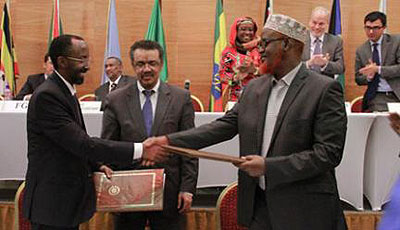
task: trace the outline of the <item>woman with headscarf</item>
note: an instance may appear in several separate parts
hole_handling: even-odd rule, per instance
[[[257,76],[258,69],[260,62],[260,55],[257,48],[258,41],[256,35],[257,25],[253,19],[249,17],[239,17],[241,18],[236,18],[231,27],[229,40],[230,46],[226,47],[222,53],[220,64],[220,72],[219,72],[221,79],[223,92],[225,92],[227,87],[229,87],[227,93],[229,94],[228,101],[237,101],[243,89],[248,83],[249,81]]]

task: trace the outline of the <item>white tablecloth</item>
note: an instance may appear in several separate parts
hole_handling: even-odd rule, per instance
[[[397,175],[400,171],[400,160],[398,156],[400,148],[400,139],[389,127],[386,115],[368,114],[349,114],[348,119],[348,128],[344,156],[342,162],[336,170],[339,191],[341,198],[360,210],[363,210],[362,199],[364,192],[375,210],[380,209],[381,205],[387,201],[389,191]],[[0,180],[24,180],[27,164],[26,117],[26,112],[0,112],[0,150]],[[232,164],[200,159],[198,187],[223,186],[237,180],[237,170]],[[99,136],[101,131],[102,112],[95,113],[83,113],[88,133],[93,136]],[[205,151],[224,153],[238,156],[239,148],[237,135],[234,139],[206,148]],[[196,113],[195,122],[197,126],[211,121],[223,115],[223,113]]]

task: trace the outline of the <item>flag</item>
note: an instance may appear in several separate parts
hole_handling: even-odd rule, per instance
[[[333,4],[332,6],[330,22],[329,29],[329,33],[332,33],[330,34],[341,36],[342,31],[341,28],[341,17],[340,0],[333,0]],[[345,89],[345,76],[342,72],[342,74],[336,75],[335,77],[337,81],[339,81],[343,88],[344,91]]]
[[[16,77],[19,73],[18,65],[12,36],[11,27],[10,17],[8,13],[8,8],[6,2],[4,5],[2,18],[1,25],[1,50],[0,69],[4,77],[5,82],[4,87],[8,86],[12,94],[15,95],[16,91]]]
[[[107,31],[106,46],[104,56],[104,64],[105,64],[106,61],[108,57],[117,57],[121,60],[120,50],[117,20],[116,13],[115,0],[109,0],[108,18],[107,23]],[[103,84],[108,81],[108,78],[106,74],[104,69],[104,65],[103,65],[103,75],[102,79],[101,84]]]
[[[216,3],[215,27],[214,30],[214,44],[213,65],[212,84],[211,89],[210,102],[209,107],[209,111],[214,112],[223,112],[222,103],[222,89],[221,80],[219,72],[219,64],[221,57],[223,51],[227,45],[226,27],[225,20],[225,15],[223,11],[223,6],[221,0],[217,0]]]
[[[51,21],[49,33],[48,42],[48,49],[53,39],[63,34],[62,24],[59,12],[59,0],[53,0],[53,5]]]
[[[386,0],[380,0],[379,9],[379,11],[385,14],[386,16],[387,12],[387,7]],[[387,27],[384,32],[387,33],[388,31]]]
[[[266,0],[265,14],[264,17],[264,24],[263,24],[264,26],[266,22],[270,14],[271,15],[273,12],[273,0]]]
[[[164,51],[163,58],[163,67],[160,74],[160,79],[165,82],[167,82],[168,78],[167,58],[164,32],[162,18],[160,3],[161,0],[155,0],[147,32],[145,36],[145,40],[150,40],[158,42],[160,44]]]

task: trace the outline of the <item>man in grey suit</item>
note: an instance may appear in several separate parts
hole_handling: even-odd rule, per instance
[[[158,136],[189,129],[194,127],[194,111],[189,91],[172,86],[160,81],[159,75],[163,65],[163,51],[160,45],[153,41],[143,40],[134,43],[130,50],[131,62],[138,80],[108,95],[106,99],[103,120],[102,138],[113,140],[140,142],[151,136]],[[170,229],[175,230],[184,229],[184,216],[181,214],[190,209],[197,182],[198,168],[198,160],[181,156],[174,155],[164,162],[153,166],[153,168],[164,168],[166,173],[164,200],[164,208],[162,212],[147,212],[119,213],[115,215],[115,229],[120,230],[144,229],[148,220],[152,230],[163,229]],[[127,168],[113,168],[116,169],[141,169],[140,165],[135,164]]]
[[[106,61],[104,66],[106,75],[109,79],[110,80],[99,87],[95,90],[96,100],[104,102],[105,98],[108,94],[110,92],[118,88],[120,88],[128,84],[128,83],[133,81],[132,77],[126,75],[122,75],[123,67],[122,61],[117,57],[107,57]]]
[[[363,111],[388,111],[387,102],[399,102],[400,96],[400,35],[395,35],[385,34],[384,32],[386,28],[386,14],[376,11],[366,15],[364,19],[364,29],[368,40],[358,48],[356,52],[355,71],[355,80],[358,85],[369,85],[363,97]]]
[[[334,170],[339,164],[342,158],[347,126],[347,120],[344,105],[342,88],[339,82],[309,70],[300,60],[307,34],[305,26],[288,16],[272,14],[264,27],[259,49],[261,54],[262,64],[267,66],[267,74],[251,81],[243,93],[237,104],[220,119],[191,130],[156,138],[155,142],[198,149],[230,139],[239,133],[240,145],[240,156],[247,161],[237,165],[239,167],[238,214],[238,223],[246,226],[253,230],[276,230],[328,230],[345,229],[344,215],[341,209]]]
[[[309,23],[310,31],[308,34],[302,55],[302,61],[306,62],[306,66],[310,69],[322,74],[333,78],[337,74],[343,74],[345,70],[343,55],[343,44],[342,39],[338,36],[333,35],[326,32],[329,21],[329,12],[326,8],[320,7],[316,7],[312,12]]]

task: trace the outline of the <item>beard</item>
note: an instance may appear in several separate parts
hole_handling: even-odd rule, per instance
[[[88,68],[86,67],[84,67],[82,68],[74,74],[72,75],[71,79],[73,84],[75,85],[79,85],[83,84],[84,80],[83,74],[87,72],[88,70]]]
[[[280,54],[279,56],[270,61],[269,65],[266,61],[262,59],[266,59],[268,58],[264,56],[260,57],[262,58],[261,63],[259,68],[259,72],[261,75],[268,74],[274,74],[276,69],[279,68],[280,65],[282,61],[282,55]]]

